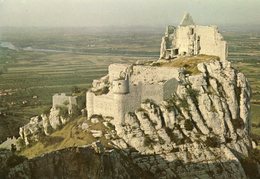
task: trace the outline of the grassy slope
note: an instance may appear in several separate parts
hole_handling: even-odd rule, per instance
[[[99,130],[103,131],[103,133],[107,130],[105,126],[101,123],[93,124],[88,120],[88,121],[84,118],[82,116],[71,121],[67,124],[61,129],[56,131],[49,136],[47,136],[43,138],[38,142],[37,142],[31,146],[22,150],[19,154],[31,158],[53,151],[65,148],[76,146],[81,146],[89,144],[97,140],[92,136],[93,135],[89,132],[85,132],[80,129],[79,128],[83,121],[87,122],[89,126],[89,129],[94,130]],[[99,139],[102,143],[103,145],[108,147],[108,142],[105,138],[104,136]]]
[[[187,73],[192,74],[198,74],[199,72],[199,70],[197,68],[197,64],[208,61],[213,60],[219,60],[219,58],[215,56],[203,55],[196,55],[198,56],[188,57],[180,57],[169,62],[163,63],[158,64],[161,66],[172,67],[177,67],[177,68],[181,67],[185,67],[187,71]]]

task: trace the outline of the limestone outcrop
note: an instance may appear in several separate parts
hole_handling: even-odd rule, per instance
[[[20,127],[19,133],[20,137],[17,139],[22,141],[26,146],[34,142],[38,142],[41,137],[50,135],[52,132],[58,129],[67,123],[70,119],[69,117],[65,117],[60,115],[60,109],[58,108],[52,108],[51,107],[50,112],[48,115],[44,114],[37,116],[31,118],[29,123],[24,126]]]
[[[127,148],[133,148],[139,152],[129,154],[135,163],[144,170],[151,172],[157,177],[164,177],[168,178],[177,177],[183,178],[184,177],[190,178],[194,176],[210,178],[247,178],[239,159],[242,156],[248,157],[249,150],[252,150],[252,143],[249,136],[250,128],[249,114],[250,106],[249,102],[251,93],[248,82],[243,74],[232,68],[230,62],[215,60],[198,64],[199,73],[195,75],[186,75],[184,69],[180,70],[179,79],[179,83],[177,91],[173,91],[172,98],[159,104],[151,100],[147,100],[141,104],[141,108],[135,110],[135,112],[126,114],[124,123],[120,124],[112,120],[108,121],[115,125],[117,136],[113,141],[113,145],[123,150]]]
[[[159,103],[151,99],[147,99],[133,112],[129,112],[124,116],[124,120],[120,122],[110,116],[92,116],[89,120],[94,124],[102,123],[106,128],[101,131],[91,129],[85,120],[79,128],[83,131],[92,134],[98,141],[102,135],[106,138],[111,149],[107,149],[99,142],[86,146],[65,149],[47,154],[33,159],[27,160],[10,168],[8,176],[12,178],[20,175],[29,178],[53,177],[78,178],[137,178],[192,178],[196,177],[201,178],[252,178],[260,176],[260,165],[254,160],[253,166],[256,173],[252,175],[248,170],[246,159],[251,157],[253,149],[250,137],[250,121],[249,116],[251,91],[247,80],[244,75],[232,67],[230,62],[213,59],[197,64],[198,73],[188,75],[184,68],[178,69],[178,84],[177,89],[173,89],[171,97]],[[58,116],[59,112],[52,109],[50,115],[32,118],[29,124],[21,128],[21,137],[27,144],[31,141],[37,141],[41,135],[50,135],[50,130],[56,130],[59,126],[63,125],[68,121]]]

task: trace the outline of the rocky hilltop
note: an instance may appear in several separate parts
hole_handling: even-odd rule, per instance
[[[66,103],[63,98],[73,99],[64,95],[56,96],[63,105],[57,108],[54,104],[49,113],[31,119],[30,123],[20,128],[20,137],[17,143],[18,148],[22,148],[19,154],[27,155],[29,159],[17,155],[9,151],[1,151],[0,159],[1,167],[0,178],[121,178],[163,178],[167,179],[178,178],[260,178],[260,151],[254,149],[255,144],[250,137],[250,103],[251,91],[246,77],[240,72],[233,68],[231,63],[227,59],[227,45],[216,27],[194,25],[193,20],[187,14],[178,28],[169,25],[162,40],[160,60],[139,62],[132,64],[113,64],[109,66],[108,75],[93,81],[93,85],[86,95],[86,105],[82,111],[83,117],[73,117],[73,106],[77,101]],[[71,109],[65,107],[71,103]]]
[[[192,73],[183,68],[179,68],[179,86],[170,99],[158,104],[151,100],[143,101],[140,108],[126,115],[123,123],[117,123],[113,118],[98,116],[91,116],[89,123],[98,123],[105,126],[105,130],[93,131],[84,121],[80,125],[81,130],[90,133],[99,141],[103,135],[108,143],[96,142],[89,146],[84,146],[65,149],[47,154],[39,157],[24,161],[9,170],[9,178],[19,175],[30,178],[58,177],[65,178],[76,178],[80,177],[87,178],[126,178],[174,178],[222,178],[253,178],[259,175],[258,171],[259,165],[256,160],[252,159],[253,143],[249,136],[250,130],[250,120],[249,116],[250,106],[250,87],[244,75],[233,68],[229,62],[210,57],[197,64],[197,70]],[[157,61],[149,65],[160,67],[166,65],[171,66],[171,62]],[[249,171],[248,165],[254,166]],[[251,170],[255,173],[247,173]]]

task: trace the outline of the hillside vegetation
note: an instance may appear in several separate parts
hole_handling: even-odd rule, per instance
[[[170,61],[171,62],[160,62],[157,64],[156,65],[164,67],[174,67],[178,68],[182,67],[185,68],[187,73],[190,74],[194,75],[200,73],[200,72],[197,67],[198,64],[204,62],[218,60],[220,60],[219,57],[215,56],[203,55],[196,55],[198,56],[186,57],[179,57]]]
[[[26,158],[31,158],[54,151],[71,147],[74,147],[87,145],[97,140],[97,139],[93,137],[89,130],[99,130],[105,132],[106,128],[102,123],[102,122],[95,124],[91,123],[90,121],[83,117],[78,117],[68,123],[62,128],[61,129],[56,131],[50,135],[42,137],[39,142],[35,142],[35,143],[27,147],[22,149],[19,153],[19,155],[22,155],[28,157]],[[108,141],[106,140],[104,136],[100,137],[99,139],[104,146],[109,147],[108,145]],[[88,131],[86,131],[82,130],[81,126],[83,122],[84,122],[89,125],[89,127]]]

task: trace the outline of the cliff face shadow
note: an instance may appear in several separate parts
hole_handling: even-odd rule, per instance
[[[11,166],[5,170],[5,173],[0,173],[1,178],[14,178],[49,179],[53,178],[64,179],[64,178],[75,179],[81,178],[85,179],[104,179],[131,178],[135,179],[138,178],[145,179],[168,178],[175,178],[179,179],[184,178],[235,178],[233,179],[242,178],[259,178],[260,175],[254,171],[255,167],[244,170],[249,172],[247,177],[240,163],[235,160],[224,161],[220,158],[213,161],[206,161],[195,163],[184,163],[184,161],[176,159],[170,161],[163,158],[159,155],[144,155],[136,154],[136,151],[129,154],[129,150],[125,151],[116,149],[107,151],[98,151],[91,147],[72,147],[53,152],[28,160],[23,160],[19,162],[15,166]]]

